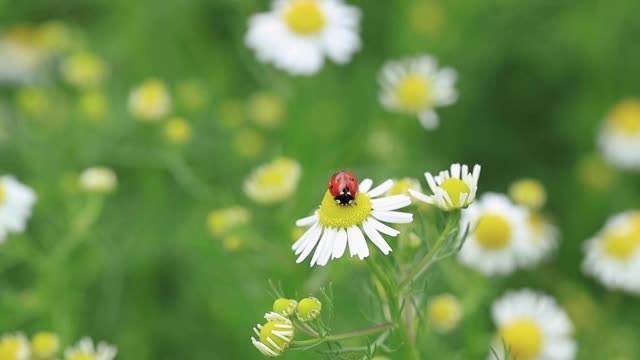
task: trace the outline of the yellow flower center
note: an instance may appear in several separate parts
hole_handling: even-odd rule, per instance
[[[468,200],[465,200],[465,204],[460,204],[460,196],[463,192],[469,194],[470,190],[468,186],[461,180],[456,178],[449,178],[442,182],[439,187],[446,191],[450,198],[455,208],[459,208],[464,207],[464,205],[468,203]]]
[[[629,135],[635,135],[640,133],[640,100],[636,99],[629,99],[621,102],[615,106],[609,117],[609,123],[617,130]]]
[[[60,347],[60,340],[58,335],[54,333],[46,332],[41,332],[34,335],[31,341],[32,354],[39,358],[45,359],[53,357],[58,351]]]
[[[396,95],[398,99],[400,107],[407,111],[419,111],[430,106],[432,101],[432,85],[430,80],[422,75],[418,74],[409,74],[402,79],[397,86],[396,91]]]
[[[18,337],[7,337],[0,342],[0,359],[5,360],[11,360],[18,359],[18,355],[23,344]]]
[[[516,203],[535,209],[539,209],[545,204],[547,195],[544,186],[538,181],[534,179],[521,179],[521,180],[514,182],[509,189],[510,196]]]
[[[358,192],[353,204],[344,206],[336,203],[332,194],[328,191],[327,191],[321,203],[320,208],[318,213],[321,224],[326,227],[341,228],[346,228],[363,223],[369,216],[371,212],[371,201],[368,195],[362,192]]]
[[[186,142],[191,138],[192,130],[191,125],[184,118],[180,117],[173,117],[167,122],[165,126],[164,133],[166,140],[171,143],[178,144],[182,144]]]
[[[499,329],[499,336],[503,339],[507,346],[511,348],[511,359],[526,360],[536,358],[541,352],[543,344],[543,333],[540,327],[535,321],[528,319],[517,319],[505,325]]]
[[[508,245],[510,241],[512,231],[510,223],[501,215],[489,213],[482,216],[475,231],[475,235],[477,240],[484,248],[494,250],[502,249]]]
[[[640,247],[640,229],[635,229],[626,229],[622,231],[614,231],[604,235],[604,250],[607,255],[618,260],[628,260]]]
[[[289,325],[283,321],[271,321],[262,326],[260,333],[260,342],[261,342],[275,352],[280,353],[284,350],[289,346],[289,342],[284,340],[277,336],[273,335],[273,331],[281,331],[285,330],[281,327],[275,325]],[[271,343],[268,339],[270,339],[276,344],[277,348]]]
[[[95,355],[93,354],[81,352],[82,353],[76,353],[66,358],[66,360],[95,360],[97,359]]]
[[[0,180],[0,204],[2,204],[6,197],[6,193],[4,187],[4,186]]]
[[[310,35],[321,31],[325,25],[325,16],[322,10],[316,1],[312,0],[299,0],[292,2],[284,13],[285,21],[291,30],[297,33],[305,35]]]
[[[408,178],[404,178],[395,182],[391,189],[388,191],[389,195],[407,195],[409,194],[408,190],[411,189],[418,191],[422,191],[419,183],[416,179]]]

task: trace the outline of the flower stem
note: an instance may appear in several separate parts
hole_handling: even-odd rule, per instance
[[[367,262],[372,270],[374,274],[383,287],[387,297],[391,314],[399,337],[405,354],[403,358],[407,360],[420,360],[420,356],[416,347],[412,340],[410,339],[402,313],[402,309],[399,303],[399,299],[398,294],[394,291],[395,287],[391,282],[384,272],[373,259],[369,258]]]
[[[415,280],[431,263],[438,253],[442,246],[446,243],[455,227],[457,226],[460,215],[460,210],[455,210],[450,213],[449,214],[447,222],[444,229],[433,246],[425,256],[402,280],[398,286],[398,291],[402,292],[405,288]]]
[[[351,338],[364,336],[384,330],[388,329],[394,326],[394,323],[387,322],[370,327],[349,332],[327,336],[323,338],[319,338],[306,340],[294,341],[292,343],[292,348],[300,347],[304,347],[314,345],[325,342],[332,341],[337,341]]]

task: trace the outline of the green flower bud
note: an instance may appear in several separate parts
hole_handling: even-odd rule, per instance
[[[321,302],[317,298],[311,297],[301,299],[297,307],[296,314],[298,319],[303,322],[307,322],[316,319],[320,314],[322,306]]]
[[[275,300],[273,304],[273,311],[287,317],[291,316],[295,311],[298,304],[295,300],[283,298],[278,298],[280,299]]]

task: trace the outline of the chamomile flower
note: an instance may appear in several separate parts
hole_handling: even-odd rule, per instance
[[[511,349],[509,360],[515,359],[522,360],[569,360],[574,359],[577,348],[576,343],[572,336],[573,325],[563,309],[556,303],[555,299],[547,295],[524,289],[524,290],[508,292],[494,303],[492,307],[492,317],[497,329],[497,334],[492,347],[498,354],[500,359],[505,359],[504,346]],[[493,355],[489,355],[487,359],[496,360]]]
[[[244,191],[247,196],[259,204],[273,204],[281,202],[290,197],[296,191],[301,176],[302,170],[300,164],[295,160],[283,157],[274,159],[270,162],[259,167],[244,181]]]
[[[411,195],[417,199],[426,203],[435,205],[446,211],[468,207],[475,199],[477,190],[477,185],[481,169],[480,165],[474,165],[472,174],[469,170],[467,165],[453,164],[449,170],[442,171],[435,177],[429,172],[425,173],[426,180],[433,194],[429,196],[412,189],[408,190]]]
[[[547,199],[546,191],[544,185],[538,180],[531,178],[523,178],[514,182],[510,185],[509,192],[510,196],[516,204],[522,205],[532,209],[539,209],[543,207]]]
[[[151,78],[146,80],[139,86],[135,88],[130,92],[128,100],[129,111],[137,118],[143,121],[158,121],[168,115],[172,105],[172,100],[167,87],[163,81],[155,78]]]
[[[586,257],[583,262],[583,271],[596,278],[606,287],[612,289],[619,289],[636,294],[640,294],[640,211],[634,210],[615,215],[609,219],[603,229],[585,244]]]
[[[271,11],[254,15],[249,20],[249,28],[244,40],[248,47],[254,50],[259,61],[271,63],[276,67],[293,75],[312,75],[318,72],[324,64],[325,56],[337,64],[347,64],[355,52],[360,49],[361,41],[359,36],[360,12],[358,8],[346,5],[342,0],[273,0]]]
[[[518,267],[520,257],[526,257],[534,246],[528,243],[527,210],[513,204],[507,196],[496,193],[486,193],[462,213],[461,227],[466,227],[468,223],[471,229],[462,248],[458,254],[458,260],[465,265],[487,275],[508,275]]]
[[[65,81],[72,86],[83,89],[95,88],[101,84],[106,76],[107,72],[106,66],[100,58],[94,54],[86,51],[81,51],[72,54],[63,61],[61,68],[61,73]]]
[[[600,132],[598,142],[604,157],[613,165],[625,169],[640,169],[640,99],[625,99],[616,105],[606,118]]]
[[[326,265],[330,259],[343,257],[348,244],[349,252],[352,257],[357,255],[361,260],[369,256],[369,248],[364,235],[385,255],[389,254],[392,249],[380,233],[395,237],[400,233],[382,222],[400,224],[413,222],[413,214],[395,211],[411,204],[410,197],[405,195],[381,196],[393,187],[394,181],[388,180],[371,190],[374,181],[365,178],[359,185],[354,195],[352,191],[335,196],[330,189],[326,192],[319,208],[313,215],[301,219],[296,222],[297,226],[310,228],[291,247],[298,256],[297,263],[304,261],[311,253],[315,249],[310,265]],[[346,197],[350,197],[349,201],[342,202],[341,197]]]
[[[0,339],[0,359],[5,360],[28,360],[30,356],[31,352],[28,339],[24,335],[20,333],[14,334],[7,334],[3,335]]]
[[[386,110],[416,115],[421,125],[428,130],[435,129],[439,123],[439,119],[434,110],[435,107],[445,106],[453,104],[457,98],[457,93],[454,87],[457,76],[455,70],[448,68],[438,69],[436,58],[427,55],[386,62],[379,74],[378,80],[381,86],[379,96],[380,101]]]
[[[36,195],[33,190],[16,180],[13,176],[6,175],[0,177],[0,243],[4,241],[8,233],[20,233],[25,230],[26,224],[31,215],[32,208],[36,200]]]
[[[96,347],[90,337],[84,337],[74,346],[65,350],[64,355],[64,360],[85,360],[89,359],[94,360],[114,360],[118,350],[115,347],[104,342],[98,343]]]
[[[271,312],[264,315],[267,323],[263,325],[258,325],[252,329],[258,338],[251,337],[251,340],[253,344],[263,355],[273,357],[281,355],[289,346],[295,335],[295,330],[291,321],[281,314],[275,312]]]

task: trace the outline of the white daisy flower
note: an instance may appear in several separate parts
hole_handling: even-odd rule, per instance
[[[640,99],[626,99],[617,104],[606,118],[600,132],[598,140],[600,148],[604,156],[611,164],[624,169],[640,169]]]
[[[293,75],[312,75],[318,72],[323,66],[325,56],[339,64],[347,64],[355,52],[360,49],[361,41],[359,36],[360,12],[358,8],[346,5],[340,0],[273,0],[271,11],[254,15],[249,20],[249,28],[245,38],[246,45],[254,50],[259,61],[271,63],[276,67]]]
[[[243,189],[246,195],[251,199],[260,204],[273,204],[282,202],[291,197],[297,189],[300,178],[302,174],[302,168],[296,160],[285,157],[278,157],[254,170],[244,181]]]
[[[585,246],[586,256],[583,262],[583,271],[596,278],[606,287],[612,289],[619,289],[636,294],[640,294],[640,210],[632,210],[614,216],[609,219],[603,229],[594,237],[586,242]]]
[[[429,196],[412,189],[408,190],[411,195],[417,199],[426,203],[435,205],[446,211],[456,209],[465,208],[475,200],[477,189],[477,185],[481,169],[480,165],[475,165],[473,169],[473,173],[469,172],[468,165],[453,164],[450,171],[442,171],[435,177],[429,172],[425,172],[425,177],[433,195]]]
[[[64,357],[65,360],[84,360],[88,359],[95,360],[111,360],[115,359],[117,352],[117,348],[104,342],[98,343],[96,347],[90,337],[84,337],[74,346],[65,350]]]
[[[32,208],[36,200],[36,194],[30,188],[16,180],[12,175],[0,176],[0,243],[4,241],[8,233],[20,233],[25,230],[26,224],[31,215]]]
[[[27,338],[21,333],[17,333],[15,334],[7,334],[3,335],[0,339],[0,359],[5,360],[28,360],[31,355],[30,344]]]
[[[156,122],[161,120],[168,115],[172,107],[172,99],[166,84],[162,80],[155,78],[148,78],[140,85],[131,90],[128,97],[128,106],[130,113],[141,121],[152,122]]]
[[[258,325],[252,329],[258,338],[251,337],[251,340],[254,346],[265,356],[276,357],[282,354],[289,346],[295,335],[295,329],[289,319],[282,315],[275,312],[271,312],[264,315],[267,323],[263,325]]]
[[[41,71],[43,66],[47,59],[47,51],[37,42],[38,32],[36,28],[21,25],[14,28],[0,36],[0,83],[32,84],[42,77]]]
[[[492,316],[497,328],[497,335],[492,347],[500,357],[498,359],[505,359],[504,347],[511,348],[510,359],[527,360],[570,360],[575,358],[577,347],[576,343],[572,336],[573,326],[565,311],[556,303],[555,299],[547,295],[524,289],[524,290],[508,292],[494,303],[492,307]],[[494,355],[490,354],[487,359],[497,360]]]
[[[518,267],[520,259],[529,255],[534,247],[529,241],[527,222],[528,214],[526,208],[514,205],[506,195],[495,193],[487,193],[462,212],[461,230],[470,225],[470,230],[465,242],[458,255],[458,260],[465,265],[489,276],[498,275],[507,275],[511,273]]]
[[[435,107],[452,105],[457,99],[457,93],[454,87],[457,77],[455,70],[447,68],[438,69],[436,59],[429,55],[423,55],[417,57],[407,58],[395,61],[386,62],[379,74],[378,79],[381,87],[379,95],[380,102],[387,110],[416,115],[421,125],[427,130],[436,129],[440,121],[434,110]]]
[[[358,256],[361,260],[369,256],[369,249],[364,234],[386,255],[390,253],[392,249],[380,233],[395,237],[400,232],[382,223],[384,222],[400,224],[409,223],[413,220],[413,214],[394,211],[412,204],[409,196],[399,195],[380,197],[393,187],[393,180],[387,180],[375,188],[371,189],[373,183],[371,179],[365,179],[360,183],[357,193],[353,199],[351,204],[343,205],[336,203],[336,199],[329,190],[325,194],[319,209],[311,216],[297,220],[296,225],[300,227],[311,226],[291,247],[298,256],[297,263],[304,261],[311,253],[315,249],[310,265],[326,265],[330,259],[341,258],[345,252],[347,245],[351,256]]]

